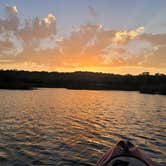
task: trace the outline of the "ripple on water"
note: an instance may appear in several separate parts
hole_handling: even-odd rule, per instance
[[[166,145],[165,141],[166,141],[165,121],[166,117],[165,113],[166,107],[166,100],[165,96],[155,95],[146,95],[133,92],[111,91],[77,91],[61,89],[42,89],[35,91],[0,91],[0,121],[0,165],[11,166],[15,165],[19,166],[34,165],[86,165],[93,166],[102,155],[102,154],[112,147],[119,139],[128,139],[137,145],[149,155],[151,156],[153,160],[158,162],[160,166],[165,166],[166,162],[166,153],[165,149]]]

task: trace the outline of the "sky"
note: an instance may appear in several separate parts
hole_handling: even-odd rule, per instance
[[[0,0],[0,69],[11,69],[37,71],[58,71],[62,72],[79,71],[88,71],[127,74],[138,74],[143,72],[158,73],[166,73],[166,1],[164,0],[104,0],[44,0],[30,0],[26,1],[20,0]]]

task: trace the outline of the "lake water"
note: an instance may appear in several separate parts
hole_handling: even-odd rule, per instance
[[[109,91],[70,90],[62,89],[41,89],[37,90],[28,91],[14,90],[0,90],[0,165],[14,165],[18,166],[31,165],[94,165],[101,156],[119,140],[124,139],[128,139],[146,152],[153,160],[158,162],[160,166],[164,166],[166,162],[166,96],[156,95],[141,94],[137,92]]]

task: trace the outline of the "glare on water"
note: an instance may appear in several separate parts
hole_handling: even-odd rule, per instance
[[[161,95],[153,95],[141,94],[137,92],[109,91],[70,90],[62,89],[40,89],[38,90],[21,91],[17,90],[13,91],[9,90],[0,90],[0,165],[34,165],[43,165],[94,165],[100,157],[120,139],[128,139],[145,151],[153,160],[159,162],[161,166],[164,166],[166,162],[165,142],[166,138],[165,124],[166,116],[166,97]]]

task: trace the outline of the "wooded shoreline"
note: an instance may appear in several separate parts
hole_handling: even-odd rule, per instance
[[[159,94],[166,95],[166,75],[158,73],[154,75],[150,75],[147,71],[139,75],[132,75],[126,74],[128,75],[111,74],[105,73],[83,72],[80,71],[76,72],[44,72],[46,71],[40,72],[36,71],[32,72],[28,71],[6,70],[0,70],[0,89],[20,89],[29,90],[39,88],[65,88],[70,89],[105,90],[115,90],[134,91],[138,91],[142,93]]]

